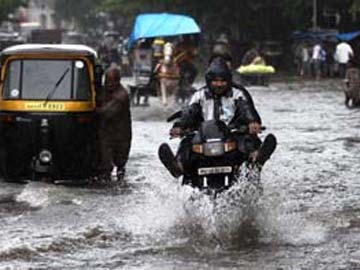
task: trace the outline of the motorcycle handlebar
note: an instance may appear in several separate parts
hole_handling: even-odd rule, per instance
[[[179,138],[180,138],[191,135],[195,134],[198,131],[194,130],[182,130],[182,132],[181,133],[176,135],[177,136],[171,135],[170,134],[170,139]]]
[[[249,127],[244,125],[245,126],[240,126],[239,128],[235,128],[230,130],[231,133],[248,133],[249,131]],[[266,127],[265,126],[261,126],[260,129],[262,131],[266,130]]]
[[[198,131],[194,130],[186,130],[179,134],[177,135],[179,136],[170,136],[170,139],[179,138],[186,136],[192,135],[196,133]],[[241,134],[250,132],[249,131],[249,127],[247,126],[241,126],[241,127],[233,129],[230,130],[231,133],[239,133]],[[266,126],[261,126],[260,130],[262,131],[266,130]]]
[[[178,111],[174,113],[169,117],[168,117],[166,121],[169,122],[170,122],[176,119],[181,117],[182,115],[182,111]]]

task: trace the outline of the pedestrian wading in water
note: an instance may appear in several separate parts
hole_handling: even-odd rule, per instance
[[[109,178],[115,165],[117,168],[117,175],[118,179],[123,176],[128,158],[131,145],[132,133],[130,108],[129,97],[127,92],[120,82],[121,76],[119,68],[111,66],[105,73],[105,85],[104,90],[100,99],[100,104],[98,108],[98,112],[100,116],[99,131],[100,155],[100,172],[102,177]]]
[[[351,58],[347,65],[347,69],[345,75],[345,86],[344,90],[345,98],[345,105],[350,108],[356,107],[360,107],[360,69],[358,63],[355,58]]]

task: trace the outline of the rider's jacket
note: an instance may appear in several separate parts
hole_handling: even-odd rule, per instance
[[[256,110],[252,99],[248,91],[241,86],[233,84],[224,96],[218,97],[211,92],[206,86],[198,90],[192,97],[189,104],[189,107],[183,110],[181,118],[173,125],[176,127],[180,127],[184,129],[197,129],[202,121],[215,120],[221,120],[229,126],[233,128],[248,124],[255,121],[261,124],[261,118]]]

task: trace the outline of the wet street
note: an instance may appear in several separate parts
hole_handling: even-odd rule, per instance
[[[289,270],[312,269],[321,270],[360,269],[360,165],[360,110],[345,108],[339,83],[330,81],[326,83],[277,83],[268,88],[249,88],[267,129],[261,137],[271,132],[278,137],[278,148],[271,159],[264,167],[261,178],[262,187],[237,185],[213,201],[188,187],[184,187],[163,168],[157,157],[157,147],[164,141],[169,142],[175,151],[178,140],[169,141],[168,131],[172,124],[164,122],[171,110],[162,108],[155,99],[153,106],[146,108],[133,108],[133,142],[126,175],[123,183],[97,187],[69,187],[35,182],[24,185],[0,182],[0,269],[63,269],[86,270],[90,269],[163,270],[175,269],[184,270],[210,269],[223,270],[231,269],[244,270]]]

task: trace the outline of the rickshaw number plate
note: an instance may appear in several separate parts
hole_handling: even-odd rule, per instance
[[[219,166],[221,167],[217,167],[199,168],[198,170],[198,174],[201,175],[218,174],[222,174],[231,173],[232,171],[232,167],[230,166]]]
[[[29,110],[46,110],[50,111],[55,110],[65,110],[65,105],[62,103],[48,103],[44,104],[43,102],[41,103],[27,103],[25,104],[25,108]]]

